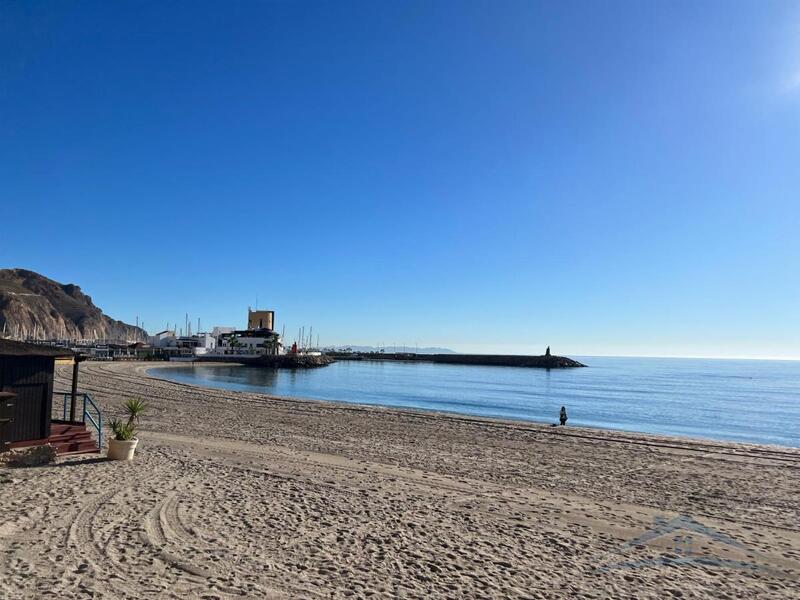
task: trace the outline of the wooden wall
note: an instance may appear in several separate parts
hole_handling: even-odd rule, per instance
[[[0,390],[15,393],[17,397],[8,401],[14,406],[3,406],[1,418],[11,418],[10,422],[0,423],[0,442],[10,442],[41,439],[49,437],[52,400],[54,359],[50,357],[29,356],[25,357],[0,356]]]

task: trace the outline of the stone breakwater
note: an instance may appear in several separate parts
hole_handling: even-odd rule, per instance
[[[199,358],[197,362],[224,362],[242,364],[248,366],[294,369],[299,369],[323,367],[335,362],[334,358],[324,355],[285,354],[276,356],[238,357],[212,356]]]
[[[281,368],[313,368],[325,366],[335,362],[333,358],[323,355],[287,354],[274,356],[266,356],[260,357],[251,364],[255,366],[263,366]]]

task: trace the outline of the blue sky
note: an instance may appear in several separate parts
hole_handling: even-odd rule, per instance
[[[315,327],[324,343],[439,345],[465,351],[540,352],[546,344],[563,354],[800,357],[800,6],[795,2],[484,2],[151,2],[4,2],[0,8],[0,266],[30,268],[63,282],[77,282],[109,315],[155,330],[189,315],[205,324],[243,325],[248,304],[274,308],[289,337],[302,325]]]

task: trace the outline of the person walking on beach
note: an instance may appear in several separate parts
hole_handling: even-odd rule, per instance
[[[565,406],[562,406],[560,410],[560,425],[563,426],[566,424],[568,418],[567,416],[567,412]]]

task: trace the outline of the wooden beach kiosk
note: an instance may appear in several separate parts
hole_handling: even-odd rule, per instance
[[[77,379],[80,357],[69,349],[0,339],[0,446],[15,448],[47,444],[51,444],[59,454],[90,452],[98,451],[102,442],[102,416],[88,395],[77,393]],[[53,380],[56,361],[60,363],[71,362],[73,366],[72,390],[68,392],[57,392],[54,399]],[[93,438],[87,425],[95,427],[97,440]]]

